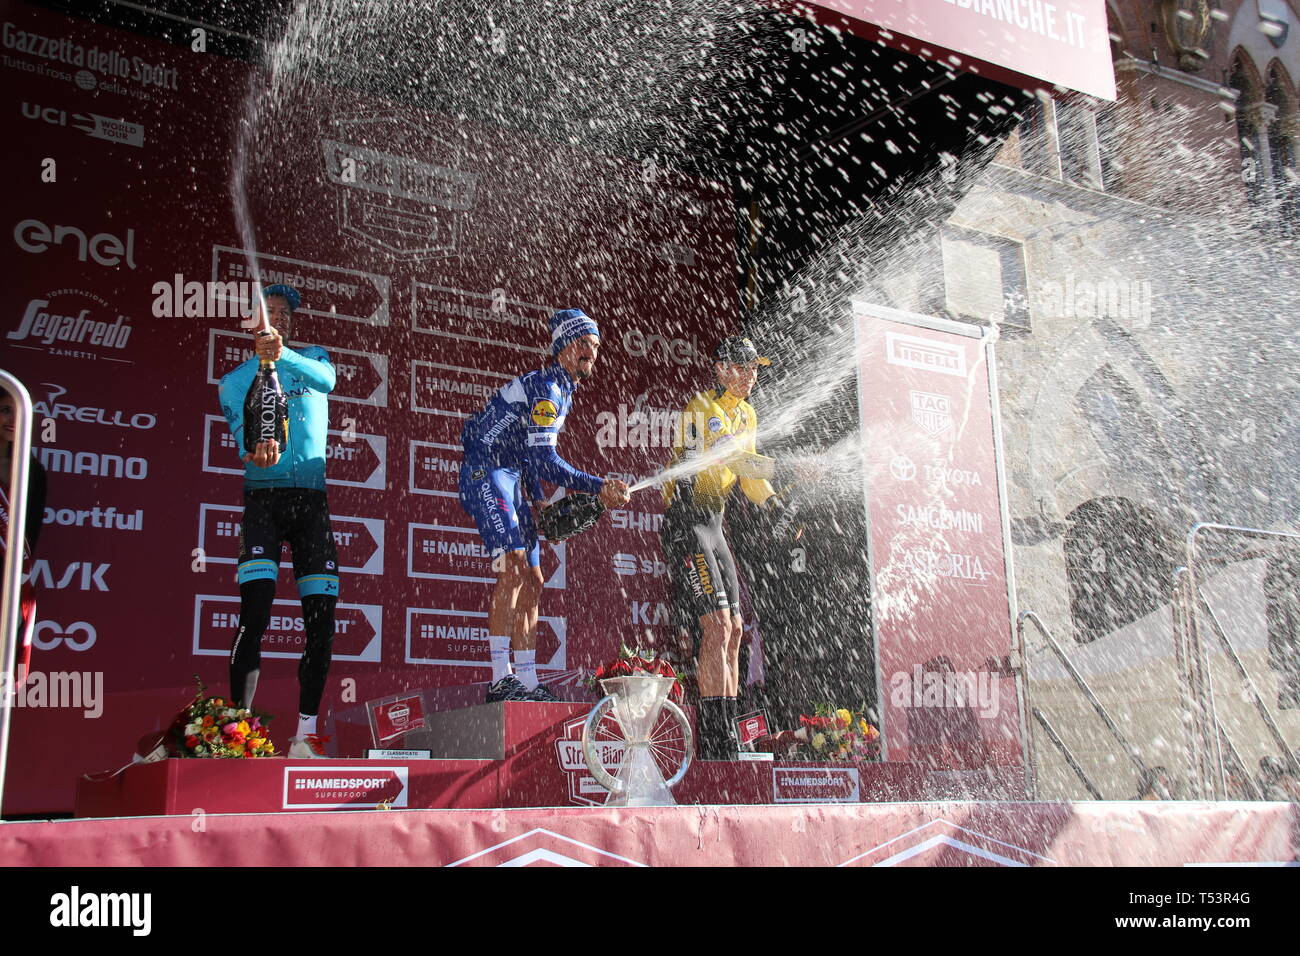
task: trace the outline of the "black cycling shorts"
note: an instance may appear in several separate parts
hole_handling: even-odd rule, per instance
[[[259,579],[275,580],[278,575],[282,542],[288,542],[291,550],[294,573],[302,598],[316,593],[338,597],[339,586],[336,544],[332,533],[327,496],[323,490],[295,488],[268,488],[252,489],[245,487],[244,492],[244,509],[240,535],[241,545],[238,563],[238,580],[240,584]]]
[[[674,600],[679,611],[696,619],[712,612],[729,609],[739,614],[740,596],[736,563],[724,533],[721,513],[703,511],[676,504],[666,510],[661,532],[661,540],[674,590]]]

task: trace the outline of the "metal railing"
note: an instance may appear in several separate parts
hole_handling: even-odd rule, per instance
[[[1067,763],[1095,800],[1100,800],[1104,799],[1102,794],[1089,778],[1073,754],[1047,719],[1038,708],[1034,707],[1032,711],[1032,715],[1042,727],[1049,739],[1062,755]],[[1037,796],[1036,788],[1033,794],[1036,800]]]
[[[1072,661],[1042,621],[1034,612],[1026,610],[1017,615],[1017,640],[1023,656],[1026,688],[1030,684],[1024,632],[1026,622],[1034,624],[1048,647],[1055,655],[1079,690],[1138,771],[1141,779],[1152,779],[1157,795],[1164,799],[1172,799],[1162,780],[1154,776],[1136,748],[1126,737]],[[1036,708],[1030,708],[1053,742],[1063,754],[1072,768],[1093,795],[1100,799],[1100,793],[1083,772],[1076,761]],[[1026,706],[1029,707],[1028,694],[1026,689]]]
[[[1200,563],[1223,563],[1256,559],[1273,553],[1270,549],[1248,551],[1225,557],[1204,556],[1198,550],[1198,539],[1210,533],[1239,541],[1268,542],[1274,545],[1300,546],[1300,534],[1213,523],[1194,524],[1187,535],[1187,565],[1175,571],[1174,611],[1175,645],[1184,682],[1185,700],[1198,796],[1205,799],[1223,799],[1227,794],[1224,746],[1247,773],[1252,793],[1259,790],[1217,714],[1212,676],[1209,667],[1207,631],[1217,640],[1269,733],[1293,772],[1300,776],[1300,761],[1281,731],[1274,716],[1243,663],[1223,625],[1203,593],[1199,576]]]
[[[20,593],[26,530],[25,525],[33,411],[31,399],[25,387],[9,373],[0,369],[0,386],[13,398],[15,406],[15,431],[9,477],[9,519],[3,570],[3,580],[0,584],[0,668],[0,683],[4,689],[0,693],[0,812],[3,808],[4,783],[6,774],[14,671],[18,641],[21,633],[21,597]]]

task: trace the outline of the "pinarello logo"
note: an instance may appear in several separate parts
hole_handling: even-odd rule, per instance
[[[284,794],[282,804],[283,809],[316,809],[375,805],[383,801],[395,808],[409,807],[408,795],[409,791],[408,767],[295,767],[291,766],[284,769]]]

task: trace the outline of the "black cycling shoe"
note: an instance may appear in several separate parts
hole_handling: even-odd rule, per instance
[[[523,701],[536,699],[531,696],[532,692],[528,691],[515,675],[509,674],[487,687],[486,703],[510,701]]]
[[[528,694],[530,695],[525,699],[536,702],[557,702],[561,699],[555,695],[549,688],[539,683],[538,686]]]

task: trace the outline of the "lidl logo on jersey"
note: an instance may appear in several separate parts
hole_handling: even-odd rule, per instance
[[[540,399],[533,405],[531,416],[532,421],[536,426],[548,427],[554,425],[558,415],[558,409],[554,403],[546,399]]]

